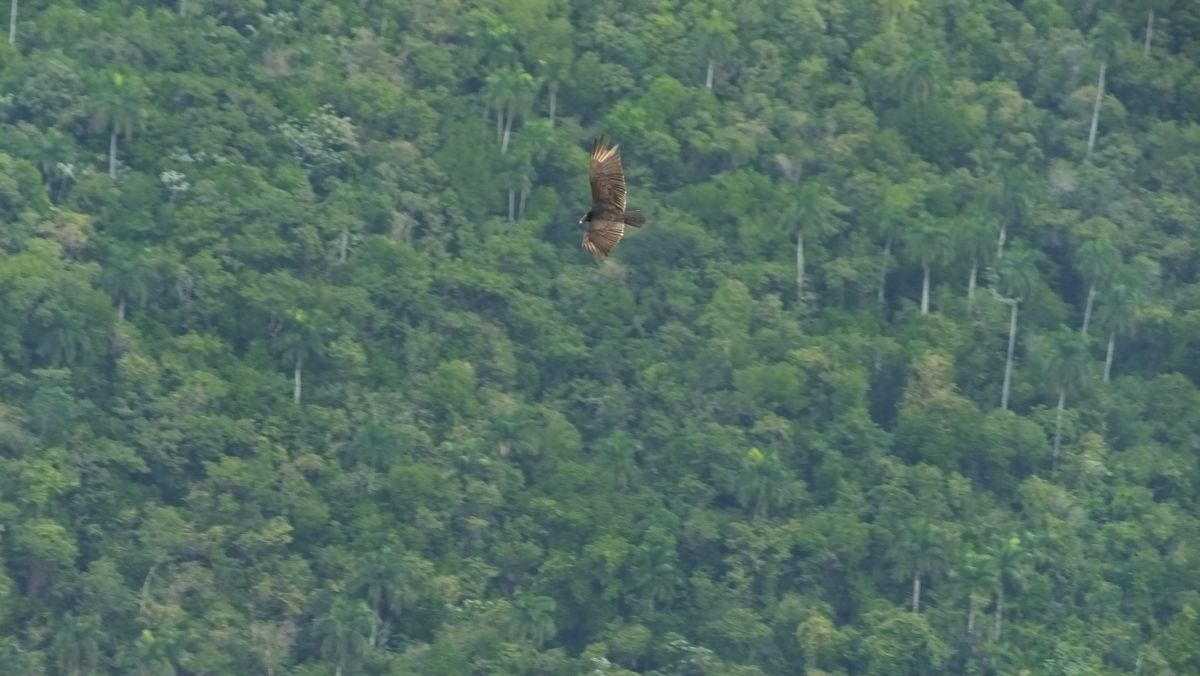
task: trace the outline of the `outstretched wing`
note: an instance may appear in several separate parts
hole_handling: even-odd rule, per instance
[[[623,236],[625,228],[623,223],[619,221],[593,219],[589,224],[584,236],[582,245],[589,253],[598,258],[604,258],[615,248]]]
[[[589,175],[593,205],[593,218],[618,220],[623,220],[626,203],[626,187],[618,147],[610,144],[606,136],[601,136],[594,141],[590,156]]]

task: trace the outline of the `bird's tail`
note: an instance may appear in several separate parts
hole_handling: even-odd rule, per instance
[[[631,226],[640,227],[646,223],[646,216],[639,210],[633,209],[635,210],[626,210],[624,216],[624,223]]]

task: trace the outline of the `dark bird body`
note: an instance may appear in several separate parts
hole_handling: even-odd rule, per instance
[[[592,197],[592,207],[579,221],[588,225],[582,241],[582,247],[599,259],[606,257],[623,237],[626,225],[639,227],[646,222],[644,215],[638,210],[626,210],[626,188],[618,146],[609,144],[607,137],[601,136],[594,141],[590,156],[589,175]]]

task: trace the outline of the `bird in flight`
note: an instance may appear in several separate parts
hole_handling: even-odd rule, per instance
[[[612,146],[604,135],[594,140],[590,155],[589,176],[592,198],[592,206],[579,222],[588,225],[581,246],[598,259],[606,257],[623,237],[626,225],[641,227],[646,221],[645,216],[638,210],[626,210],[626,187],[617,144]]]

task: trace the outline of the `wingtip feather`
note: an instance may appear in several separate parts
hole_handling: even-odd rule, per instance
[[[619,145],[611,144],[611,141],[606,134],[602,134],[594,139],[591,154],[593,158],[602,162],[618,152]]]

